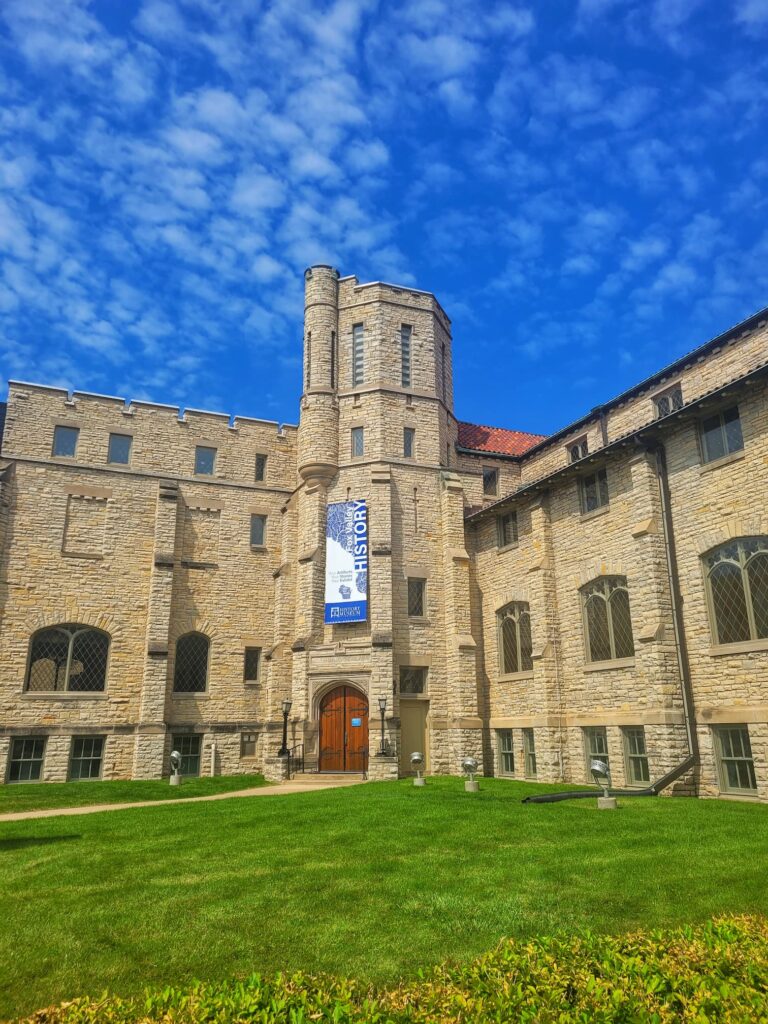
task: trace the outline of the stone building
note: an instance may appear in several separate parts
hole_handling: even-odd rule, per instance
[[[364,771],[380,779],[409,772],[411,751],[423,750],[428,772],[459,772],[462,758],[475,755],[486,774],[586,783],[591,756],[609,760],[614,785],[641,787],[664,776],[671,791],[768,799],[768,312],[762,311],[549,437],[461,422],[453,414],[451,323],[433,294],[344,276],[327,266],[306,271],[303,390],[299,427],[11,381],[3,430],[0,469],[0,757],[5,781],[161,777],[176,747],[188,773],[286,772],[283,740],[309,771]],[[366,502],[367,606],[363,621],[325,622],[327,506]]]

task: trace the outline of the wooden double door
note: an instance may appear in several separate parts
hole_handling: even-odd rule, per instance
[[[365,772],[368,766],[369,732],[369,710],[367,697],[355,688],[341,685],[326,693],[320,702],[319,772]]]

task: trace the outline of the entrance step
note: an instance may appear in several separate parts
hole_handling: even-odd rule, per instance
[[[290,780],[290,785],[307,785],[312,787],[347,785],[363,781],[363,774],[359,773],[307,773],[294,775]]]

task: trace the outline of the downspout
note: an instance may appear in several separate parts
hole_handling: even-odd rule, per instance
[[[647,450],[655,456],[657,476],[661,503],[663,534],[668,572],[676,647],[680,677],[683,708],[689,754],[685,761],[669,774],[679,778],[699,762],[699,748],[695,725],[695,710],[690,667],[682,608],[683,602],[679,581],[679,576],[665,446],[660,441],[648,445]]]

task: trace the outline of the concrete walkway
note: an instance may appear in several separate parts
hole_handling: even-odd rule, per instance
[[[162,800],[88,805],[73,807],[52,808],[0,814],[0,823],[14,821],[62,816],[70,816],[138,808],[176,805],[186,803],[214,801],[233,798],[267,796],[280,796],[303,792],[312,792],[361,784],[362,778],[357,775],[346,777],[324,778],[320,776],[304,776],[299,780],[203,796]]]

